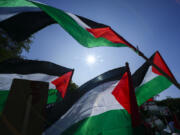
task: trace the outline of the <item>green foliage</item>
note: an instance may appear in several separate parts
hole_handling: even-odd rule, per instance
[[[77,90],[79,86],[75,83],[71,81],[68,87],[68,89],[65,97],[70,97],[70,99],[74,99],[76,96],[74,95],[78,94],[78,91]],[[57,102],[61,102],[63,100],[60,93],[58,91],[57,95],[58,93],[58,98]]]
[[[77,84],[71,81],[69,87],[69,91],[73,92],[74,91],[79,87]]]
[[[12,41],[4,31],[0,30],[0,62],[7,59],[14,58],[20,58],[22,57],[21,54],[23,50],[27,51],[28,52],[30,48],[30,44],[32,43],[32,38],[29,38],[24,41],[20,42],[18,42]]]

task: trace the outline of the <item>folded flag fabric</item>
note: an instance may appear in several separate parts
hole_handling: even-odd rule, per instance
[[[75,39],[82,45],[86,47],[96,47],[100,46],[117,47],[127,47],[135,48],[130,44],[124,39],[111,29],[111,27],[88,19],[71,13],[65,12],[61,10],[47,5],[32,1],[32,3],[39,7],[40,8],[55,20],[59,24]]]
[[[1,0],[0,3],[0,29],[4,30],[11,39],[18,42],[22,41],[26,39],[34,33],[47,26],[51,24],[57,23],[55,21],[40,9],[30,2],[29,2],[26,0]]]
[[[48,99],[47,104],[50,104],[55,103],[58,98],[58,92],[55,85],[51,82],[57,79],[66,73],[70,73],[71,76],[72,69],[66,68],[59,65],[54,64],[50,62],[44,61],[29,60],[15,59],[11,59],[13,60],[8,60],[0,63],[0,112],[1,112],[3,108],[7,98],[12,82],[14,78],[21,79],[33,80],[38,81],[42,81],[49,82],[49,86]],[[72,77],[70,76],[69,76],[70,78]],[[55,84],[58,85],[58,84],[59,83]]]
[[[115,135],[119,134],[126,135],[130,135],[134,133],[131,120],[131,115],[133,112],[131,109],[131,104],[130,100],[131,98],[130,94],[131,90],[130,91],[128,76],[127,72],[126,67],[122,67],[118,69],[120,73],[114,76],[110,73],[115,71],[111,71],[101,75],[93,79],[87,83],[82,87],[89,89],[63,116],[44,132],[45,135],[107,135]],[[115,80],[118,78],[120,80]]]
[[[155,68],[147,61],[132,75],[133,82],[135,89],[137,101],[138,105],[141,105],[148,100],[161,92],[171,86],[172,83]],[[154,63],[155,64],[171,78],[174,79],[174,77],[163,59],[158,51],[152,56],[151,55],[150,61]]]

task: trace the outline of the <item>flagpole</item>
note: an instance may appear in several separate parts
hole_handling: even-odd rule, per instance
[[[115,31],[111,29],[112,31],[124,41],[128,47],[130,47],[136,54],[137,52],[139,56],[140,56],[148,62],[150,63],[148,64],[150,64],[154,67],[162,74],[170,81],[179,89],[180,89],[180,85],[175,78],[175,76],[173,79],[171,78],[163,71],[155,64],[151,61],[149,61],[149,57],[148,59],[138,48],[136,48],[132,45],[126,40],[121,36],[115,32]]]
[[[131,75],[130,68],[129,70],[129,65],[126,61],[126,65],[125,63],[126,66],[128,78],[129,90],[130,101],[131,107],[130,106],[131,112],[132,126],[135,127],[140,125],[141,124],[141,120],[139,112],[139,108],[138,107],[136,98],[135,94],[135,90],[133,86]]]
[[[133,48],[134,51],[138,53],[138,55],[142,57],[153,66],[162,74],[169,80],[179,89],[180,89],[180,85],[175,78],[175,76],[173,79],[171,78],[162,70],[155,64],[146,57],[142,52],[135,48],[136,49]]]
[[[127,41],[123,38],[128,44],[131,49],[134,49],[132,50],[144,59],[150,64],[154,67],[163,75],[170,81],[179,89],[180,89],[180,85],[175,78],[174,76],[173,79],[171,78],[162,70],[155,64],[151,61],[148,59],[150,58],[148,58],[138,49],[133,46]]]

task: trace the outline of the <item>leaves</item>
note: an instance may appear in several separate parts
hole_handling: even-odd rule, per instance
[[[24,41],[20,42],[18,42],[12,41],[4,31],[0,29],[0,62],[6,60],[6,59],[15,58],[22,58],[21,54],[23,50],[28,52],[30,48],[30,44],[32,43],[32,37],[29,38]]]

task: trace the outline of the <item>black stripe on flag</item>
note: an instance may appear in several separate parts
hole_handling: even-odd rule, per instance
[[[28,12],[20,13],[12,17],[2,21],[1,23],[0,21],[0,28],[7,32],[11,39],[18,42],[22,41],[26,39],[36,32],[45,27],[51,24],[57,23],[52,19],[52,18],[45,13],[41,11],[37,11],[39,12]]]
[[[123,74],[127,71],[126,67],[119,67],[121,68],[117,68],[106,72],[102,74],[87,82],[80,87],[79,88],[78,90],[83,93],[85,93],[94,88],[102,84],[107,82],[119,80],[121,79]]]
[[[99,28],[110,27],[104,24],[98,23],[94,21],[88,19],[81,16],[78,16],[76,15],[79,19],[92,28]]]
[[[148,70],[151,65],[150,62],[148,62],[150,61],[154,61],[153,60],[155,53],[150,57],[149,61],[146,62],[137,70],[135,72],[132,76],[132,79],[134,88],[138,87],[142,82],[143,81],[146,74]]]
[[[7,60],[0,63],[0,74],[25,74],[42,73],[50,75],[59,76],[60,76],[68,72],[73,70],[50,62],[46,61],[29,60],[17,59],[9,59],[11,60]]]

